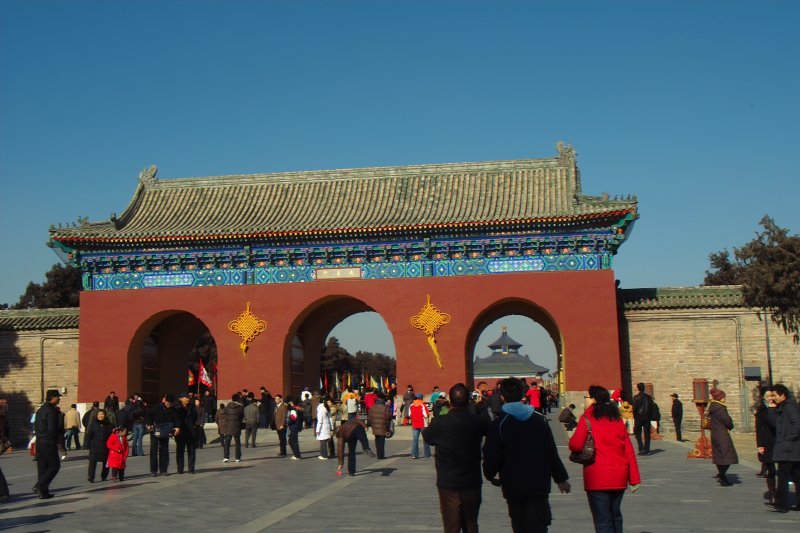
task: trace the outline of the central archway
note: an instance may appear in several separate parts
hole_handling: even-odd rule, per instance
[[[319,388],[320,378],[321,356],[324,351],[330,333],[337,325],[349,317],[360,313],[371,312],[381,316],[377,311],[359,299],[350,296],[334,295],[317,300],[305,309],[292,324],[286,339],[284,353],[285,368],[284,383],[290,384],[286,393],[296,396],[306,387],[314,389]],[[394,338],[391,331],[389,331],[393,344]]]
[[[468,332],[465,353],[468,354],[469,362],[468,370],[470,379],[474,379],[473,357],[475,352],[477,342],[482,332],[492,323],[508,315],[519,315],[531,319],[545,330],[554,344],[556,356],[558,387],[559,393],[565,393],[564,356],[564,343],[562,335],[553,317],[544,309],[533,302],[518,298],[510,298],[498,301],[485,308],[474,320]]]

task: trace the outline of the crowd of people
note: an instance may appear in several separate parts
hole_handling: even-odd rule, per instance
[[[170,439],[174,440],[177,473],[196,473],[196,450],[209,443],[204,425],[215,420],[224,463],[242,461],[242,432],[245,448],[257,446],[257,431],[268,429],[277,433],[278,455],[300,460],[299,432],[311,428],[319,445],[319,460],[338,459],[337,475],[355,475],[358,444],[367,456],[386,459],[385,442],[396,430],[395,424],[411,425],[411,459],[435,458],[440,508],[445,531],[477,531],[482,477],[503,489],[513,531],[546,531],[552,518],[548,500],[552,481],[566,494],[572,489],[545,416],[555,403],[543,387],[513,378],[501,380],[492,391],[470,390],[462,384],[454,385],[446,394],[435,387],[428,401],[410,385],[402,397],[372,389],[344,389],[339,397],[305,389],[298,397],[271,395],[263,386],[258,394],[243,389],[218,406],[213,393],[165,395],[153,406],[134,393],[122,403],[112,391],[102,404],[98,401],[81,417],[75,404],[62,414],[59,390],[47,390],[46,400],[34,415],[34,443],[38,474],[34,490],[42,500],[53,496],[48,487],[59,471],[60,461],[73,446],[88,450],[87,481],[94,484],[100,464],[100,480],[124,481],[128,455],[144,455],[143,437],[149,436],[150,476],[168,475]],[[578,418],[574,403],[564,408],[558,417],[569,433],[569,450],[576,456],[591,455],[590,460],[575,459],[584,465],[584,486],[596,531],[622,532],[621,504],[625,490],[637,491],[641,478],[630,434],[632,424],[639,455],[649,455],[654,402],[640,382],[631,403],[619,392],[592,385],[586,393],[583,413]],[[769,495],[768,505],[776,512],[789,512],[789,481],[800,486],[800,408],[787,387],[780,385],[762,388],[762,400],[756,413],[757,449]],[[725,392],[714,386],[706,413],[718,483],[725,487],[732,485],[726,472],[739,461],[730,433],[734,425],[727,409]],[[673,394],[672,416],[679,441],[682,406],[677,394]],[[374,452],[369,440],[370,431],[374,439]],[[85,429],[81,446],[81,427]]]

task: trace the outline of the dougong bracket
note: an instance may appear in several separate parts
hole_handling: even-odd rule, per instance
[[[260,319],[250,311],[250,302],[247,302],[245,311],[241,313],[237,319],[228,323],[228,329],[233,332],[238,334],[242,339],[240,346],[244,357],[248,348],[248,343],[253,341],[256,335],[266,330],[267,322]]]
[[[450,324],[451,319],[450,315],[441,311],[430,303],[430,295],[427,295],[427,302],[418,314],[411,317],[410,321],[412,326],[425,332],[427,336],[427,341],[433,352],[436,362],[440,369],[444,367],[443,366],[436,342],[435,335],[442,325]]]

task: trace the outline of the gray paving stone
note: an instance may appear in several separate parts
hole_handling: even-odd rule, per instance
[[[35,465],[23,450],[0,457],[0,464],[10,485],[12,499],[0,504],[0,530],[33,531],[107,532],[111,529],[161,531],[165,527],[197,531],[290,532],[314,531],[421,532],[441,530],[433,460],[410,460],[410,430],[400,427],[396,436],[387,442],[388,459],[380,461],[359,454],[357,476],[336,477],[336,460],[318,461],[318,446],[311,431],[301,433],[302,461],[276,457],[277,439],[273,431],[259,431],[259,447],[243,450],[243,462],[222,464],[222,450],[217,443],[198,451],[198,474],[176,475],[174,456],[170,458],[170,477],[149,478],[149,457],[129,457],[126,482],[115,484],[110,482],[86,483],[86,452],[71,452],[51,488],[57,497],[41,502],[29,491],[35,480]],[[623,506],[626,532],[794,532],[800,530],[800,511],[782,515],[768,512],[763,504],[764,480],[755,477],[757,464],[747,461],[730,469],[735,486],[723,489],[714,482],[715,467],[708,461],[688,459],[689,443],[658,441],[653,443],[654,455],[639,458],[644,481],[639,493],[625,495]],[[551,531],[577,533],[593,531],[579,466],[566,461],[566,435],[556,423],[552,425],[574,488],[570,495],[552,494],[554,520]],[[482,532],[511,531],[506,506],[499,489],[485,483],[480,518]],[[741,458],[749,455],[749,450],[739,450]]]

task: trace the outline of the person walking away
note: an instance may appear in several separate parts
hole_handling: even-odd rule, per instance
[[[292,460],[301,460],[301,454],[299,446],[299,434],[302,430],[304,425],[304,412],[301,403],[295,403],[291,397],[287,397],[286,401],[288,405],[288,411],[286,425],[287,429],[289,446],[292,452]]]
[[[412,404],[416,398],[416,394],[414,393],[414,389],[412,385],[408,385],[407,390],[402,397],[403,401],[402,408],[402,425],[409,425],[410,421],[410,408]]]
[[[385,453],[385,447],[386,435],[390,428],[392,417],[392,413],[385,403],[385,396],[381,392],[377,393],[375,402],[369,410],[367,415],[369,425],[374,436],[377,459],[382,460],[386,458]]]
[[[494,486],[500,486],[507,503],[512,529],[516,533],[546,533],[552,520],[549,499],[551,488],[551,479],[556,482],[561,493],[569,493],[571,489],[567,472],[559,456],[555,441],[546,419],[531,406],[522,403],[524,392],[522,381],[516,378],[506,378],[500,382],[499,393],[503,402],[500,415],[489,427],[483,450],[483,474]]]
[[[662,438],[660,435],[660,424],[661,418],[660,409],[657,403],[654,400],[652,403],[651,420],[650,425],[651,423],[651,440],[661,440]]]
[[[368,456],[374,458],[375,456],[374,452],[370,449],[365,424],[362,420],[354,419],[345,422],[339,426],[335,433],[338,441],[338,460],[337,475],[341,477],[344,463],[344,448],[346,442],[348,450],[348,472],[350,476],[354,476],[356,469],[356,443],[360,442],[363,450]]]
[[[653,402],[652,397],[645,392],[645,387],[644,383],[638,383],[637,386],[638,393],[634,396],[634,431],[638,447],[639,455],[650,455],[651,434],[650,430],[652,417],[652,408]]]
[[[97,411],[95,420],[90,425],[85,438],[85,446],[89,450],[88,459],[88,482],[94,484],[97,464],[101,463],[101,480],[106,481],[109,473],[109,469],[107,465],[108,453],[107,442],[114,429],[104,408]]]
[[[580,453],[590,432],[594,439],[595,449],[595,459],[593,463],[583,466],[584,488],[586,492],[596,533],[623,533],[623,520],[621,505],[625,489],[630,485],[632,491],[636,491],[641,482],[638,466],[631,442],[616,403],[611,399],[608,389],[594,385],[589,387],[584,414],[580,418],[576,429],[569,442],[570,452]]]
[[[710,391],[711,399],[708,407],[711,424],[710,432],[713,456],[712,461],[717,467],[718,473],[716,478],[721,486],[727,487],[732,485],[725,475],[732,464],[738,464],[738,456],[729,432],[734,427],[732,419],[728,413],[725,401],[726,394],[723,390],[713,387]]]
[[[776,411],[776,405],[773,398],[773,393],[769,387],[761,387],[762,399],[755,415],[756,423],[756,442],[758,458],[762,465],[762,470],[757,476],[765,477],[768,490],[768,497],[769,503],[776,504],[776,469],[773,457],[773,451],[775,443],[777,418]]]
[[[681,429],[683,414],[683,405],[679,398],[679,396],[676,392],[671,395],[672,399],[672,405],[671,412],[673,423],[675,428],[676,438],[678,442],[683,442],[682,436]]]
[[[58,445],[59,439],[64,433],[57,407],[60,400],[60,394],[58,390],[52,389],[46,392],[46,401],[39,408],[36,413],[34,425],[34,431],[36,439],[36,457],[38,476],[34,491],[38,493],[39,499],[51,499],[54,495],[48,491],[51,483],[60,470],[60,461],[58,451]]]
[[[412,459],[419,459],[419,440],[422,430],[428,426],[429,414],[427,407],[423,401],[423,394],[417,393],[414,401],[411,405],[409,412],[411,420],[412,430],[412,444],[411,453]],[[431,450],[429,444],[424,443],[424,458],[431,458]]]
[[[348,388],[344,398],[345,409],[347,414],[347,420],[352,420],[356,418],[358,410],[358,396],[352,389]]]
[[[224,453],[223,463],[228,463],[230,460],[230,447],[232,439],[235,445],[235,462],[240,462],[242,457],[241,438],[244,405],[241,402],[241,395],[237,392],[232,395],[232,400],[225,407],[220,416],[220,430],[223,436],[223,455]]]
[[[372,388],[367,388],[363,398],[364,402],[365,414],[367,415],[367,419],[369,422],[369,414],[370,410],[374,405],[377,400],[377,392]]]
[[[206,422],[216,422],[217,406],[216,396],[212,394],[211,390],[206,390],[203,398],[203,402],[207,418]]]
[[[188,471],[191,475],[195,473],[196,458],[196,443],[195,428],[197,421],[197,412],[188,395],[184,394],[179,397],[179,403],[176,409],[179,422],[178,426],[180,430],[175,436],[176,448],[176,464],[178,474],[183,474],[185,467],[185,459],[188,459]]]
[[[422,431],[423,440],[435,448],[435,463],[441,515],[445,533],[478,533],[478,518],[481,501],[482,474],[481,469],[481,444],[488,431],[488,421],[480,415],[473,415],[468,412],[469,392],[465,384],[459,383],[450,388],[449,393],[451,407],[447,415],[435,417],[429,426]]]
[[[112,435],[108,439],[106,444],[108,449],[108,466],[111,470],[112,482],[120,482],[124,480],[126,462],[129,452],[129,445],[127,437],[128,431],[125,427],[121,427],[112,431]]]
[[[80,413],[78,412],[76,404],[71,404],[70,409],[65,414],[65,420],[64,425],[66,429],[66,449],[71,450],[72,439],[74,438],[76,449],[80,449],[81,445],[80,441],[81,421]]]
[[[151,476],[168,475],[169,457],[169,439],[174,434],[179,434],[180,421],[174,409],[175,397],[171,394],[167,394],[162,397],[162,401],[151,408],[146,414],[146,424],[147,430],[150,434],[150,468]]]
[[[202,449],[207,441],[206,435],[204,430],[204,426],[207,418],[205,409],[202,401],[200,397],[195,397],[194,400],[195,409],[197,413],[197,416],[194,428],[195,442],[195,449]]]
[[[495,385],[495,386],[488,400],[490,412],[492,416],[492,420],[494,420],[500,416],[502,412],[502,404],[501,395],[499,389],[499,380]]]
[[[776,435],[772,458],[777,464],[777,503],[770,506],[777,512],[786,512],[789,508],[790,503],[789,482],[793,481],[798,502],[792,509],[796,511],[800,509],[800,409],[787,387],[782,384],[776,384],[772,389],[774,401],[776,405]]]
[[[333,457],[330,453],[329,444],[333,435],[333,423],[330,414],[330,409],[327,401],[324,400],[319,402],[316,415],[315,435],[316,439],[320,444],[320,451],[319,460],[325,460]]]
[[[248,395],[250,399],[250,403],[243,408],[243,419],[245,427],[245,448],[251,447],[256,448],[256,439],[259,423],[258,425],[259,415],[259,406],[256,404],[254,395],[251,391]]]
[[[532,385],[528,390],[525,395],[528,399],[528,404],[533,407],[536,411],[541,413],[541,389],[538,384],[535,380]]]
[[[133,402],[131,399],[127,399],[119,411],[118,410],[117,417],[115,427],[120,428],[124,428],[130,431],[132,427],[132,422]]]
[[[270,415],[274,407],[272,403],[272,397],[265,387],[263,385],[260,389],[260,400],[258,408],[259,416],[259,428],[266,429],[270,427],[271,419]]]
[[[282,395],[276,395],[275,397],[276,405],[274,419],[275,428],[279,442],[279,451],[278,456],[283,457],[287,456],[287,428],[286,424],[288,413],[288,406],[285,402],[284,404]]]

